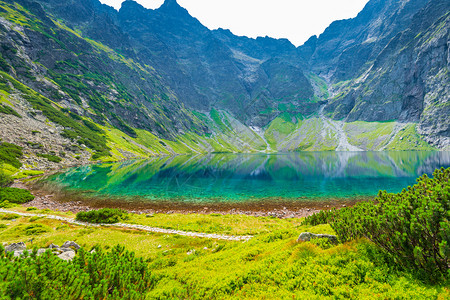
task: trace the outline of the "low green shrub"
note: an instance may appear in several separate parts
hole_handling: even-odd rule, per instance
[[[16,168],[21,168],[22,164],[19,160],[23,155],[22,151],[22,147],[9,143],[3,142],[5,143],[0,143],[0,162],[2,162],[10,165]]]
[[[29,236],[32,235],[37,235],[42,234],[48,232],[52,231],[51,230],[49,227],[41,224],[31,224],[33,225],[29,225],[24,228],[25,234]]]
[[[13,203],[8,202],[10,201],[3,201],[1,202],[0,203],[0,208],[11,208],[17,206],[17,204]]]
[[[23,117],[19,114],[12,108],[6,105],[0,104],[0,113],[6,114],[13,115],[19,118],[21,118]]]
[[[0,171],[0,188],[6,187],[12,184],[13,182],[13,177],[7,174],[2,171]]]
[[[0,245],[0,294],[9,299],[141,299],[143,294],[155,285],[156,280],[150,271],[146,262],[141,258],[136,258],[133,252],[125,251],[124,247],[116,246],[109,252],[105,252],[97,248],[95,253],[90,253],[80,249],[72,262],[68,262],[60,259],[49,251],[37,257],[36,252],[26,254],[20,258],[14,258],[12,253],[5,254],[4,248]]]
[[[380,191],[375,201],[363,202],[352,208],[344,208],[332,216],[331,226],[338,235],[341,241],[347,241],[361,237],[365,237],[377,245],[398,264],[410,269],[417,271],[426,278],[433,281],[443,277],[449,276],[450,252],[450,225],[449,221],[450,215],[450,168],[442,169],[433,172],[433,178],[424,175],[417,180],[417,184],[397,194],[388,193],[384,191]]]
[[[20,218],[20,216],[16,214],[8,213],[4,214],[0,214],[0,220],[11,220]]]
[[[35,198],[28,190],[16,188],[6,187],[4,188],[0,188],[0,202],[5,201],[7,201],[11,203],[21,204],[26,203],[33,200]]]
[[[125,211],[120,209],[104,208],[103,209],[95,210],[84,212],[79,212],[76,216],[76,220],[84,222],[97,223],[103,223],[110,224],[119,222],[128,218],[128,213]]]
[[[302,225],[307,225],[316,226],[321,224],[325,224],[329,223],[336,212],[336,208],[331,210],[323,210],[319,211],[319,212],[307,217],[303,220]]]
[[[35,154],[39,157],[45,158],[49,161],[57,163],[61,162],[62,160],[61,158],[55,155],[49,154],[45,154],[37,153],[39,154]]]

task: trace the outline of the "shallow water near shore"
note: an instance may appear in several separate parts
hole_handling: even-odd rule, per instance
[[[190,156],[158,157],[142,160],[90,165],[69,169],[62,173],[51,175],[42,182],[46,187],[90,199],[106,199],[110,202],[126,200],[127,203],[153,203],[181,205],[194,205],[212,204],[225,205],[229,204],[257,206],[272,203],[292,204],[335,203],[350,201],[376,196],[379,190],[386,190],[390,192],[399,192],[404,188],[414,184],[417,177],[425,173],[429,175],[437,168],[450,166],[450,152],[425,152],[403,151],[401,152],[307,152],[276,154],[211,154]]]

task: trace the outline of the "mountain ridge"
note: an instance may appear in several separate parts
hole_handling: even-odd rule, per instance
[[[0,19],[2,82],[2,104],[18,111],[23,121],[14,120],[14,124],[39,121],[33,114],[41,111],[62,136],[60,143],[82,145],[84,157],[97,153],[95,159],[118,159],[159,154],[224,152],[331,150],[432,149],[449,149],[448,98],[448,30],[448,4],[441,0],[370,1],[356,18],[334,22],[320,37],[313,37],[298,48],[285,39],[239,37],[224,29],[209,30],[175,1],[166,1],[159,9],[147,10],[134,1],[125,1],[118,12],[96,0],[0,1]],[[29,148],[31,158],[35,152],[6,125],[2,124],[2,138]],[[83,130],[105,137],[104,145],[97,149],[84,138]],[[16,116],[1,114],[1,118],[10,122]],[[27,134],[27,139],[40,142],[35,135]],[[38,105],[29,97],[37,97],[43,101]],[[44,145],[43,151],[53,151],[51,145]],[[380,25],[380,17],[387,25],[387,29]],[[72,125],[61,124],[63,118]],[[409,66],[415,66],[412,72],[407,71]]]

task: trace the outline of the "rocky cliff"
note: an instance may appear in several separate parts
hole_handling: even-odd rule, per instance
[[[320,37],[312,61],[319,60],[323,64],[327,64],[327,68],[321,67],[328,75],[330,82],[334,83],[333,90],[335,96],[330,99],[330,104],[324,109],[335,119],[343,119],[348,122],[357,121],[389,121],[396,120],[403,123],[418,123],[417,132],[433,145],[442,148],[449,144],[450,132],[449,88],[450,80],[449,75],[450,5],[449,1],[434,0],[430,1],[395,1],[385,6],[391,15],[381,19],[384,23],[380,23],[379,18],[369,20],[369,25],[356,35],[363,38],[352,40],[353,45],[347,45],[345,49],[338,49],[343,52],[340,57],[335,57],[328,61],[324,58],[320,59],[320,54],[326,52],[332,39],[328,36]],[[389,30],[380,31],[379,27],[390,25]],[[351,52],[357,50],[352,56],[345,56],[347,51]],[[374,5],[377,1],[371,1],[368,6]],[[356,18],[353,22],[361,18],[361,14]],[[345,60],[353,59],[353,64]],[[347,65],[355,67],[352,71]]]
[[[159,9],[149,10],[133,1],[125,1],[119,12],[95,0],[2,0],[0,4],[0,115],[3,140],[19,144],[29,150],[29,155],[69,151],[68,162],[90,158],[106,160],[162,154],[220,151],[224,152],[321,150],[448,149],[450,144],[449,113],[449,2],[442,0],[371,0],[356,18],[334,22],[320,37],[313,37],[298,49],[285,39],[237,37],[227,30],[209,30],[193,17],[174,0],[167,0]],[[32,148],[33,144],[42,144],[42,148]],[[30,165],[40,164],[31,158]]]

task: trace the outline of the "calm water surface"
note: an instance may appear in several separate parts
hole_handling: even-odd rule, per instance
[[[50,176],[45,182],[64,191],[69,191],[88,196],[136,199],[143,201],[176,201],[197,203],[263,201],[267,199],[281,199],[285,201],[306,201],[374,196],[381,190],[392,192],[399,192],[404,188],[415,183],[415,179],[424,173],[431,174],[435,168],[450,167],[450,152],[403,152],[309,152],[278,154],[214,154],[191,156],[161,157],[153,159],[93,165],[70,169],[63,173]]]

